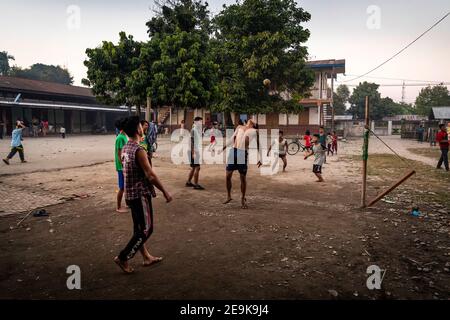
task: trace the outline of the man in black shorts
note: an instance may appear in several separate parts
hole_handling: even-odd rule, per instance
[[[202,143],[202,118],[197,116],[194,120],[194,124],[191,131],[191,140],[189,153],[190,163],[191,168],[189,173],[188,180],[185,185],[188,187],[192,187],[197,190],[204,190],[204,187],[198,184],[200,168]],[[194,179],[194,183],[192,183],[192,179]]]
[[[241,189],[241,206],[244,210],[248,208],[246,197],[246,192],[247,184],[246,177],[248,166],[248,150],[251,143],[255,138],[257,142],[257,134],[256,125],[251,118],[245,125],[239,125],[236,129],[230,141],[233,143],[233,147],[230,151],[228,157],[226,169],[226,177],[227,199],[223,204],[226,204],[232,201],[231,195],[232,183],[232,176],[234,171],[236,170],[240,173]],[[223,151],[227,148],[227,144],[224,145]],[[258,167],[260,167],[262,163],[258,162]]]

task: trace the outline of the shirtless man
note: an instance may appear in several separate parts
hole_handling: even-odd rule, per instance
[[[256,139],[257,149],[259,153],[259,144],[257,131],[255,122],[251,119],[244,125],[239,125],[236,129],[232,137],[228,143],[227,142],[223,148],[224,151],[230,144],[233,144],[233,148],[229,152],[226,169],[227,200],[223,203],[226,204],[232,201],[231,195],[232,183],[232,176],[234,171],[237,170],[240,175],[242,197],[241,198],[241,205],[242,209],[247,209],[246,190],[247,184],[246,177],[248,166],[248,152],[250,144]],[[259,160],[257,166],[261,167],[261,163]]]

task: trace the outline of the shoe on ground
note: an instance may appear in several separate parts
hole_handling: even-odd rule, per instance
[[[198,184],[196,186],[195,184],[193,188],[197,190],[204,190],[205,188]]]
[[[10,164],[8,159],[2,159],[5,164],[10,165]]]
[[[195,185],[194,184],[190,182],[186,182],[185,186],[188,187],[195,187]]]

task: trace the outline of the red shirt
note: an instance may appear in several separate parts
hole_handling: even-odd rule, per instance
[[[440,130],[436,135],[436,141],[439,142],[441,150],[442,149],[448,149],[449,147],[448,136],[447,132]],[[441,140],[443,140],[448,140],[445,142]]]
[[[311,147],[311,136],[307,135],[304,135],[305,145],[307,147]]]

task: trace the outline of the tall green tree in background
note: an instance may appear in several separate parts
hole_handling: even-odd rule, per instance
[[[336,90],[337,91],[333,93],[333,102],[335,110],[335,114],[338,115],[344,115],[346,111],[346,104],[347,104],[350,97],[350,91],[347,85],[339,85]]]
[[[13,56],[7,53],[9,52],[4,51],[0,51],[0,75],[7,75],[10,69],[9,60],[15,60],[14,56]]]
[[[146,73],[151,75],[148,94],[157,105],[170,105],[176,108],[196,108],[209,107],[217,96],[218,89],[217,84],[217,73],[218,67],[214,62],[211,55],[209,38],[210,34],[210,22],[208,4],[202,1],[184,0],[172,0],[159,5],[160,9],[156,16],[146,23],[150,39],[148,46],[154,48],[153,52],[159,48],[159,54],[154,55],[155,60],[146,62],[147,68]]]
[[[22,68],[14,66],[10,69],[8,75],[10,76],[24,78],[34,80],[53,82],[62,84],[69,85],[73,84],[73,78],[70,73],[66,68],[60,66],[48,65],[40,63],[31,65],[29,68]]]
[[[107,104],[118,105],[127,105],[131,111],[131,106],[136,105],[139,114],[140,108],[145,102],[145,90],[143,95],[137,95],[132,87],[130,78],[133,71],[139,67],[140,62],[139,58],[141,49],[141,43],[134,40],[132,35],[127,36],[125,32],[121,32],[119,40],[117,44],[107,41],[103,41],[102,45],[96,48],[90,49],[86,49],[86,54],[88,58],[84,63],[87,68],[87,78],[82,80],[82,83],[91,87],[94,94],[103,102]]]
[[[428,116],[430,113],[432,107],[441,106],[450,106],[450,95],[449,91],[446,86],[441,85],[437,85],[432,87],[430,86],[424,88],[420,91],[419,95],[416,99],[415,103],[415,107],[418,114]]]
[[[378,91],[379,85],[374,83],[363,82],[354,88],[353,92],[349,99],[351,106],[348,112],[358,119],[364,119],[365,115],[365,97],[369,95],[370,105],[370,118],[374,120],[379,119],[383,116],[379,108],[381,96]]]
[[[348,112],[358,119],[364,119],[365,115],[365,97],[369,95],[370,107],[370,113],[369,115],[371,120],[380,120],[384,117],[389,116],[402,115],[415,113],[413,108],[410,104],[396,102],[389,97],[383,97],[382,99],[378,90],[379,84],[364,82],[358,85],[354,90],[349,99],[351,106]]]
[[[212,46],[213,55],[216,59],[216,63],[220,66],[219,73],[221,96],[215,107],[221,111],[232,111],[246,113],[287,112],[299,112],[302,108],[298,102],[301,97],[307,94],[314,81],[313,73],[306,67],[307,49],[304,45],[311,33],[301,25],[310,20],[310,14],[297,6],[295,0],[244,0],[225,7],[214,19],[214,25],[215,31]],[[270,79],[270,86],[263,86],[264,79]]]

